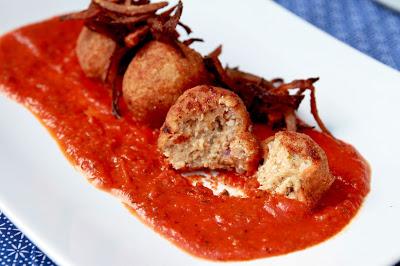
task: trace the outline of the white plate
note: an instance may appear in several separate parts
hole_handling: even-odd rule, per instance
[[[398,135],[400,131],[398,103],[400,96],[400,77],[399,73],[341,43],[267,0],[238,1],[228,0],[185,1],[184,20],[194,29],[195,35],[205,38],[207,42],[196,46],[203,52],[208,52],[218,44],[224,43],[223,60],[233,65],[240,65],[243,69],[270,77],[282,76],[288,79],[318,75],[322,78],[318,85],[318,100],[321,115],[336,136],[355,145],[369,161],[372,167],[372,189],[361,211],[346,229],[330,240],[308,249],[282,256],[241,263],[245,265],[264,265],[268,263],[276,265],[388,265],[400,258],[399,240],[400,236],[400,200],[397,156],[400,149]],[[60,265],[190,265],[217,264],[195,258],[183,252],[142,224],[125,209],[116,199],[92,187],[73,169],[62,155],[55,142],[30,113],[4,96],[0,96],[0,207],[12,221],[46,253]],[[87,1],[16,0],[0,2],[0,32],[5,31],[22,24],[70,10],[79,9],[86,5]]]

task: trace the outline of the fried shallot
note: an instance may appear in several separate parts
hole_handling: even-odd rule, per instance
[[[244,102],[254,121],[265,122],[273,127],[279,127],[285,125],[288,130],[295,131],[301,122],[296,119],[295,112],[304,98],[304,91],[310,90],[310,100],[311,112],[315,120],[322,131],[330,135],[332,135],[319,116],[316,101],[314,84],[320,78],[312,78],[301,80],[296,80],[286,83],[280,78],[269,81],[255,75],[243,72],[235,68],[223,67],[219,59],[222,49],[221,45],[203,59],[207,68],[214,76],[215,82],[219,85],[232,90],[240,96]],[[294,94],[290,92],[296,90]]]

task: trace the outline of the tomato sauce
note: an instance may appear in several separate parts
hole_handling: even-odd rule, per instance
[[[121,198],[143,220],[158,232],[183,249],[197,256],[214,260],[246,260],[283,254],[315,245],[338,233],[356,214],[369,190],[370,174],[368,164],[352,146],[310,129],[303,131],[313,138],[327,153],[331,170],[337,178],[330,189],[311,211],[298,202],[257,190],[257,181],[230,173],[221,174],[230,182],[243,185],[248,193],[248,198],[231,197],[225,194],[214,195],[211,190],[200,185],[193,186],[189,180],[170,168],[156,149],[156,142],[159,131],[135,122],[125,109],[125,116],[118,120],[111,113],[111,91],[99,82],[86,78],[80,69],[74,50],[77,37],[82,27],[81,22],[63,22],[53,19],[39,24],[28,26],[3,36],[0,41],[0,90],[25,106],[47,127],[73,165],[82,170],[92,184]],[[269,136],[274,132],[262,126],[255,126],[255,131],[260,140]]]

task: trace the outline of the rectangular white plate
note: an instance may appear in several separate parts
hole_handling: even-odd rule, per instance
[[[400,258],[399,240],[400,236],[400,201],[398,169],[399,135],[400,129],[398,103],[400,96],[400,73],[360,53],[320,31],[268,0],[237,1],[229,0],[185,1],[184,21],[192,26],[196,36],[203,37],[207,43],[195,46],[202,52],[208,52],[220,43],[224,44],[223,60],[233,66],[239,65],[243,69],[269,77],[283,77],[287,79],[320,76],[321,80],[318,84],[318,101],[321,115],[336,136],[356,146],[372,165],[372,189],[361,211],[345,230],[330,240],[308,249],[283,256],[239,263],[245,265],[289,265],[388,265]],[[46,253],[60,265],[191,265],[218,264],[195,258],[183,252],[142,224],[115,199],[91,186],[68,163],[49,134],[29,112],[2,95],[0,99],[0,207],[13,222]],[[18,26],[64,12],[84,8],[88,1],[16,0],[0,2],[0,33]],[[303,116],[308,116],[308,112],[301,110]]]

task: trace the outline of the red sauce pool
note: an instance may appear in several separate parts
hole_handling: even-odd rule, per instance
[[[0,90],[21,103],[37,116],[53,135],[70,161],[86,173],[90,182],[100,188],[121,197],[139,217],[160,233],[180,247],[194,255],[213,260],[246,260],[283,254],[315,245],[338,233],[356,214],[369,190],[370,174],[368,164],[353,147],[312,130],[304,131],[322,146],[327,154],[331,170],[337,179],[315,208],[308,211],[295,201],[273,196],[255,189],[254,182],[233,174],[225,174],[226,178],[234,182],[246,185],[250,196],[246,198],[236,198],[223,195],[216,196],[208,189],[202,186],[192,186],[188,180],[169,168],[156,149],[157,131],[130,120],[128,114],[121,120],[115,119],[110,112],[111,99],[109,90],[101,84],[86,78],[79,67],[74,50],[77,37],[82,26],[80,22],[60,22],[54,19],[17,30],[2,37],[0,41]],[[256,125],[256,133],[260,139],[270,136],[272,131]]]

